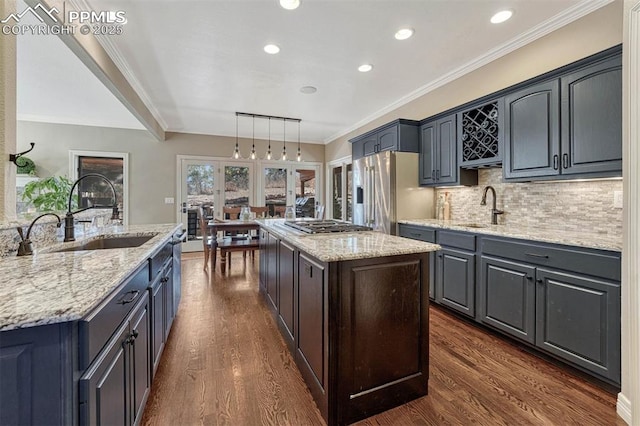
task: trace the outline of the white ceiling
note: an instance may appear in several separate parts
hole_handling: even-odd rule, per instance
[[[542,33],[544,28],[575,19],[590,0],[302,0],[299,8],[292,11],[283,10],[276,0],[143,1],[107,0],[88,0],[94,10],[124,10],[128,21],[122,35],[105,37],[106,47],[131,81],[168,131],[223,135],[236,135],[235,111],[300,118],[302,141],[326,142],[403,102],[425,92],[434,82],[503,47]],[[134,118],[87,72],[61,42],[50,37],[22,38],[19,44],[19,111],[21,115],[70,116],[93,125],[98,115],[108,117],[111,126],[132,127]],[[515,11],[512,19],[497,26],[488,22],[492,14],[505,7]],[[415,35],[407,41],[394,40],[395,30],[406,26],[415,28]],[[261,50],[266,43],[275,43],[282,49],[278,55],[268,55]],[[318,87],[317,94],[303,95],[298,89],[307,85]],[[256,137],[266,137],[266,125],[256,121]],[[363,63],[373,63],[373,71],[361,74],[356,68]],[[275,124],[271,137],[280,139],[283,131]],[[241,135],[249,136],[250,124],[241,123]],[[287,131],[287,140],[297,139],[296,128]]]

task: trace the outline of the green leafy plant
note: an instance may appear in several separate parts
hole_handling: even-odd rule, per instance
[[[18,167],[17,168],[17,173],[20,174],[34,175],[35,173],[36,166],[34,162],[30,158],[23,156],[17,160]]]
[[[22,195],[22,200],[32,203],[37,211],[43,212],[48,211],[66,211],[68,207],[68,201],[69,193],[73,184],[70,180],[63,176],[55,176],[31,182],[25,185]],[[72,208],[77,207],[77,200],[72,197]]]

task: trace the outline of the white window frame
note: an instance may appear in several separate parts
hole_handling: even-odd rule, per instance
[[[69,176],[70,180],[74,181],[78,179],[79,157],[94,157],[115,158],[123,160],[123,198],[122,203],[124,212],[123,215],[123,224],[128,226],[130,213],[129,192],[129,153],[125,152],[95,151],[79,150],[69,150]]]
[[[333,168],[342,167],[343,178],[342,185],[342,192],[343,196],[342,205],[342,214],[341,219],[346,221],[347,203],[347,166],[352,164],[352,156],[346,156],[326,163],[326,181],[325,216],[327,218],[333,218],[333,202],[332,198],[333,188]]]

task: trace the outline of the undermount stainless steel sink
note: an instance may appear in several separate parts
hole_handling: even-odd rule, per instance
[[[73,251],[94,250],[111,249],[128,248],[139,247],[155,236],[153,235],[149,235],[145,236],[110,237],[97,238],[80,245],[51,251],[56,252],[68,252]]]
[[[476,223],[460,223],[455,225],[465,227],[472,228],[487,228],[490,226],[488,225]]]

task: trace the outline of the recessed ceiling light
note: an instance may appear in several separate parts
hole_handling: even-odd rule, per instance
[[[414,34],[414,30],[411,28],[402,28],[395,33],[395,38],[398,40],[405,40],[409,38]]]
[[[277,54],[280,50],[280,49],[277,45],[271,44],[267,44],[269,45],[264,46],[264,51],[269,54]]]
[[[510,19],[513,14],[514,13],[510,10],[504,10],[498,12],[492,16],[490,20],[492,24],[496,24],[504,22],[509,19]]]
[[[300,0],[280,0],[279,2],[281,6],[285,9],[289,10],[293,10],[300,6]]]
[[[300,88],[300,92],[304,93],[305,94],[312,94],[316,92],[317,90],[317,88],[313,86],[304,86]]]
[[[363,72],[368,72],[372,70],[373,68],[374,67],[370,64],[364,64],[358,67],[358,71]]]

